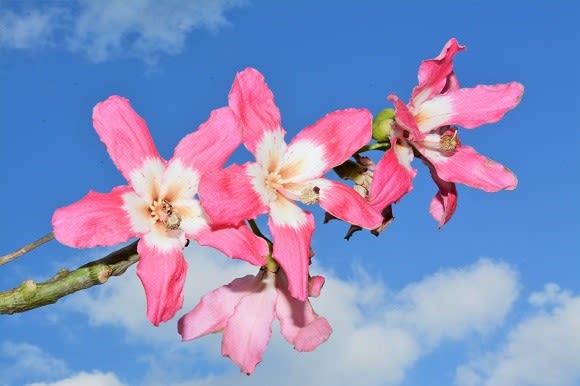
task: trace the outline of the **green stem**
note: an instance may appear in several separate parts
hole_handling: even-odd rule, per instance
[[[385,151],[389,149],[390,149],[391,145],[387,142],[382,142],[384,143],[375,143],[366,145],[360,148],[357,152],[357,153],[361,153],[372,150],[380,150]]]

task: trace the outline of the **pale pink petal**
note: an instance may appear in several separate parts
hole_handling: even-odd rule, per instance
[[[279,291],[279,295],[276,302],[276,315],[280,323],[280,329],[282,334],[287,341],[292,344],[297,351],[311,351],[327,340],[332,332],[332,329],[325,318],[320,318],[314,311],[308,299],[304,301],[300,301],[291,296],[285,287],[286,281],[280,279],[283,273],[279,273],[278,278],[281,285]]]
[[[429,169],[433,180],[437,185],[439,190],[430,203],[429,211],[432,216],[438,223],[439,228],[443,227],[451,218],[456,211],[457,203],[457,192],[455,183],[442,180],[437,173],[434,166],[424,159],[423,160]]]
[[[419,68],[418,77],[419,85],[415,87],[412,93],[411,103],[416,106],[419,103],[436,95],[440,94],[448,89],[456,87],[456,80],[453,74],[453,64],[452,60],[456,53],[464,50],[465,46],[460,45],[455,38],[451,38],[445,45],[441,52],[437,57],[423,61]]]
[[[283,269],[288,278],[290,294],[299,300],[305,300],[308,295],[308,270],[310,259],[310,248],[312,236],[315,226],[313,217],[311,213],[304,212],[299,209],[302,213],[301,216],[296,218],[294,223],[288,222],[282,225],[275,216],[270,216],[268,224],[271,233],[273,237],[273,256]]]
[[[435,168],[440,178],[447,181],[464,184],[471,187],[483,190],[487,192],[496,192],[502,190],[512,190],[516,188],[517,184],[517,178],[508,168],[476,152],[472,147],[466,146],[460,146],[450,155],[446,157],[428,157]]]
[[[279,110],[275,103],[273,94],[266,83],[262,74],[255,69],[248,68],[236,75],[229,96],[229,105],[239,118],[241,124],[243,143],[252,154],[256,154],[256,149],[257,145],[261,140],[264,132],[278,130],[282,130],[280,114]]]
[[[264,239],[257,236],[245,224],[241,224],[235,227],[231,226],[215,226],[211,228],[208,227],[191,237],[196,239],[200,245],[213,247],[229,257],[244,260],[256,266],[262,266],[266,264],[269,253],[268,245]]]
[[[205,174],[200,181],[199,190],[199,194],[202,206],[212,223],[217,224],[225,224],[236,225],[248,219],[254,219],[259,215],[267,212],[268,208],[255,190],[247,168],[254,164],[246,164],[242,166],[234,164],[227,168],[210,174]]]
[[[356,225],[368,229],[374,229],[381,225],[383,218],[381,213],[368,204],[370,203],[351,187],[328,179],[319,179],[312,182],[319,188],[319,203],[322,208],[330,214],[351,224]]]
[[[412,140],[417,141],[421,139],[423,135],[419,129],[416,122],[415,118],[409,109],[397,96],[393,94],[387,98],[395,105],[395,117],[398,124],[402,126],[405,130],[409,131],[411,141]]]
[[[99,193],[91,191],[84,197],[71,205],[58,209],[53,213],[52,224],[55,237],[58,241],[66,245],[79,248],[84,248],[100,246],[109,246],[123,242],[136,235],[136,232],[132,229],[129,215],[123,208],[123,194],[133,191],[127,186],[120,186],[115,188],[109,193]]]
[[[317,275],[309,278],[309,294],[308,292],[309,297],[318,297],[320,294],[325,282],[325,278],[323,276]]]
[[[155,159],[160,158],[145,121],[132,109],[128,100],[119,96],[111,96],[106,100],[97,104],[93,110],[93,125],[101,140],[106,146],[108,153],[119,170],[128,181],[133,170],[142,166],[144,161],[149,158]]]
[[[275,306],[278,293],[274,284],[274,274],[266,271],[259,290],[242,298],[231,317],[227,321],[222,340],[222,355],[226,356],[239,366],[242,372],[250,374],[254,371],[257,364],[261,362],[263,354],[270,338],[272,330],[272,324],[275,314]]]
[[[139,241],[137,251],[140,257],[137,267],[137,274],[140,279],[145,290],[147,305],[147,316],[151,323],[157,326],[162,322],[170,320],[183,305],[183,287],[187,270],[187,265],[181,248],[165,249],[160,249],[149,244],[143,239]]]
[[[219,288],[203,296],[198,304],[189,312],[179,319],[178,324],[178,331],[184,341],[191,340],[212,333],[218,332],[224,329],[228,320],[243,297],[256,292],[262,286],[261,281],[253,275],[248,275],[241,278],[236,279],[227,285]]]
[[[294,175],[298,176],[298,180],[292,179],[293,182],[304,181],[310,178],[319,177],[333,167],[341,164],[348,159],[371,139],[372,129],[372,115],[367,109],[346,109],[329,113],[312,125],[307,127],[297,134],[289,145],[287,157],[295,170]],[[322,155],[315,154],[319,158],[313,163],[310,159],[304,160],[310,148],[320,148]]]
[[[516,82],[501,84],[492,86],[482,85],[472,88],[464,88],[452,91],[444,95],[434,97],[418,106],[414,113],[416,120],[421,132],[426,133],[440,126],[457,125],[468,129],[477,127],[483,124],[497,122],[510,110],[517,106],[523,94],[524,89],[522,85]]]
[[[199,174],[213,171],[223,167],[224,163],[241,143],[241,130],[237,119],[231,109],[224,107],[211,112],[209,119],[204,123],[200,125],[196,131],[187,135],[181,140],[175,149],[173,158],[179,158],[184,165],[201,173]]]
[[[411,168],[410,163],[412,159],[412,151],[409,147],[399,145],[395,142],[394,146],[390,149],[386,151],[383,157],[378,163],[375,169],[371,186],[369,199],[370,205],[380,212],[388,206],[398,201],[412,189],[412,181],[416,174],[416,169]]]

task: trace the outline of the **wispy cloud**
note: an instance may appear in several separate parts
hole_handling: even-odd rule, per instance
[[[21,50],[53,46],[62,47],[71,51],[80,53],[93,62],[102,62],[120,58],[137,58],[150,63],[155,62],[161,54],[178,54],[183,50],[188,34],[196,28],[203,28],[214,31],[228,24],[224,12],[243,3],[243,0],[177,0],[167,1],[145,0],[118,1],[114,0],[92,1],[77,0],[68,2],[35,2],[19,3],[17,9],[8,9],[0,12],[0,46]]]
[[[580,352],[580,295],[575,296],[567,291],[562,291],[557,284],[547,284],[543,291],[534,293],[528,299],[530,304],[536,308],[534,314],[521,322],[510,331],[505,342],[494,352],[487,353],[465,365],[458,368],[456,379],[457,385],[466,386],[572,386],[580,384],[580,368],[579,364]]]
[[[90,372],[92,373],[81,372],[61,380],[50,383],[35,383],[25,385],[27,386],[80,386],[78,385],[87,386],[126,386],[117,377],[116,375],[110,372],[104,373],[97,371]]]
[[[23,380],[38,379],[54,379],[62,376],[68,373],[68,368],[65,362],[43,351],[40,347],[28,343],[4,341],[0,346],[0,362],[3,364],[0,367],[0,381],[5,382],[9,385],[16,381],[21,385]]]

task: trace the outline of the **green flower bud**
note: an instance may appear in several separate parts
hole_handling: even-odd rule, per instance
[[[395,112],[393,108],[388,108],[383,110],[376,115],[373,120],[372,133],[372,137],[378,142],[386,142],[389,138],[391,134],[392,128],[394,121]]]

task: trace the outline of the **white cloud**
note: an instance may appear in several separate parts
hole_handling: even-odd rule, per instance
[[[94,371],[91,373],[81,372],[79,373],[58,381],[49,383],[34,383],[26,385],[28,386],[80,386],[78,385],[87,386],[124,386],[125,384],[120,381],[116,376],[116,375],[110,372],[104,373],[98,371]]]
[[[547,284],[542,292],[533,293],[528,300],[530,304],[538,309],[533,315],[519,323],[508,335],[505,343],[495,352],[489,352],[457,369],[456,384],[464,386],[571,386],[580,384],[580,295],[573,296],[569,291],[563,291],[555,284]]]
[[[45,352],[40,348],[34,345],[26,343],[19,343],[4,341],[0,346],[0,379],[4,382],[12,383],[21,380],[25,377],[28,379],[33,378],[52,378],[64,375],[69,371],[64,361],[58,359]]]
[[[197,28],[204,28],[213,31],[228,24],[224,16],[225,11],[241,4],[244,0],[174,0],[168,1],[146,0],[134,0],[120,1],[112,0],[94,1],[78,0],[74,2],[46,3],[35,3],[26,9],[23,5],[18,11],[8,10],[0,13],[0,46],[22,49],[48,45],[62,46],[74,52],[79,52],[95,63],[118,58],[133,57],[153,63],[160,54],[176,54],[182,52],[188,33]]]
[[[518,293],[517,275],[508,265],[487,260],[481,260],[475,264],[459,269],[442,271],[410,285],[397,292],[390,291],[380,282],[359,270],[356,280],[346,281],[326,272],[327,281],[321,297],[313,300],[316,311],[330,320],[334,330],[330,340],[311,353],[297,353],[282,339],[276,326],[263,362],[251,377],[241,376],[237,368],[220,356],[219,334],[192,342],[179,343],[174,320],[156,330],[146,321],[143,290],[134,273],[129,271],[122,279],[114,280],[93,293],[84,293],[70,300],[66,305],[87,314],[92,324],[111,324],[127,329],[128,337],[138,337],[137,341],[156,345],[154,362],[160,364],[148,374],[147,385],[163,380],[164,384],[187,385],[255,384],[269,385],[274,376],[280,386],[302,383],[324,385],[346,384],[377,385],[400,384],[409,368],[443,342],[450,339],[462,339],[474,333],[484,333],[501,324]],[[210,250],[191,246],[185,252],[190,265],[186,293],[186,305],[182,313],[190,309],[203,294],[249,272],[254,274],[257,269],[246,264],[235,264]],[[183,369],[200,362],[226,370],[204,377],[189,379],[183,373]],[[285,377],[279,377],[280,371],[284,371]],[[314,272],[322,271],[315,265]],[[172,371],[179,366],[181,371]]]

